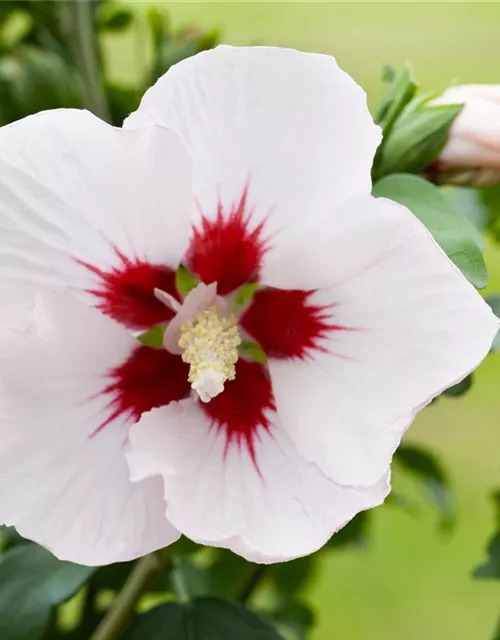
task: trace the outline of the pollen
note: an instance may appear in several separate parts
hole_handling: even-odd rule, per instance
[[[222,316],[217,307],[213,305],[186,321],[181,327],[179,335],[178,344],[182,351],[182,360],[190,365],[188,380],[203,402],[208,402],[214,397],[223,391],[225,382],[235,379],[235,365],[238,359],[238,347],[241,343],[241,338],[238,328],[237,320],[234,315]]]

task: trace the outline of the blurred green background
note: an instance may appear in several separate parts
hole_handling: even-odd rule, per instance
[[[327,555],[306,594],[316,612],[318,624],[312,640],[401,640],[478,640],[491,637],[500,601],[499,584],[472,580],[470,571],[484,555],[485,542],[494,525],[488,495],[500,482],[500,356],[491,356],[476,376],[474,388],[466,397],[456,400],[444,398],[421,414],[407,436],[407,441],[422,443],[441,453],[451,475],[459,509],[459,524],[450,536],[438,530],[435,516],[412,486],[405,487],[419,502],[419,512],[413,515],[387,505],[377,510],[374,533],[368,549]],[[219,27],[223,42],[234,44],[270,44],[333,54],[341,65],[368,91],[372,105],[378,91],[381,67],[387,63],[397,65],[410,60],[423,89],[444,89],[448,83],[486,82],[500,83],[499,51],[500,3],[492,2],[166,2],[154,3],[168,11],[175,28],[192,22],[204,29]],[[140,73],[147,58],[144,41],[130,46],[130,35],[110,34],[105,39],[106,61],[110,76],[118,81]],[[486,252],[491,275],[488,292],[500,292],[500,250],[491,245]],[[126,3],[142,11],[146,2]]]

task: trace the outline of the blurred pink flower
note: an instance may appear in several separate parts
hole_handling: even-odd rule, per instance
[[[464,104],[464,108],[453,123],[448,140],[434,169],[440,182],[485,186],[500,182],[500,85],[463,85],[451,88],[431,104]]]

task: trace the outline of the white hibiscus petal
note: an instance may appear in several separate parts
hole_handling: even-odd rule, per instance
[[[106,272],[122,264],[120,256],[176,267],[186,248],[190,229],[189,213],[191,206],[191,171],[186,153],[175,134],[156,127],[142,131],[127,131],[107,125],[86,111],[60,109],[37,114],[0,129],[0,232],[2,239],[0,250],[0,298],[9,297],[10,307],[3,305],[0,321],[6,324],[17,319],[28,306],[37,290],[69,288],[81,292],[97,287],[96,275],[78,261],[80,260]]]
[[[163,476],[168,519],[185,535],[200,543],[228,548],[254,562],[269,563],[287,560],[309,554],[323,546],[333,533],[349,521],[356,513],[382,503],[389,490],[388,473],[371,487],[342,487],[325,478],[316,465],[305,462],[278,423],[275,416],[268,432],[261,430],[255,439],[255,463],[247,447],[232,445],[226,447],[226,433],[210,426],[208,419],[196,403],[186,400],[147,413],[130,431],[130,450],[127,454],[133,480],[140,480],[158,474]]]
[[[263,284],[285,289],[312,289],[329,287],[342,282],[371,267],[392,243],[401,219],[400,211],[395,207],[387,207],[383,200],[376,200],[369,195],[351,199],[329,212],[320,219],[305,217],[297,224],[283,230],[275,250],[265,255],[261,278]]]
[[[371,485],[387,467],[404,431],[411,423],[416,413],[442,391],[462,379],[475,368],[487,354],[498,329],[498,321],[484,301],[439,248],[423,225],[406,209],[388,200],[372,200],[371,211],[375,217],[383,207],[399,216],[399,226],[377,259],[365,265],[364,256],[358,256],[365,269],[326,290],[315,292],[310,301],[321,306],[332,305],[333,323],[347,329],[330,332],[329,338],[321,343],[326,352],[316,351],[304,360],[270,360],[269,365],[277,408],[285,429],[305,458],[315,462],[332,479],[343,484]],[[335,256],[318,251],[310,237],[310,262],[316,270],[322,257],[324,272],[335,274],[336,265]],[[349,244],[350,252],[357,252],[363,247],[354,233]],[[308,261],[301,263],[301,269],[308,271]],[[320,247],[323,237],[316,241]]]
[[[122,327],[64,293],[37,298],[34,320],[28,330],[8,330],[1,335],[0,364],[0,522],[15,526],[22,535],[47,547],[59,558],[87,565],[98,565],[132,559],[169,544],[180,536],[165,518],[161,482],[157,479],[131,484],[124,452],[129,427],[124,418],[118,418],[93,435],[109,416],[109,396],[103,394],[107,373],[126,359],[137,343]]]
[[[347,74],[340,70],[333,58],[325,55],[302,53],[294,50],[265,47],[243,47],[221,46],[183,61],[171,68],[145,95],[138,110],[127,119],[124,126],[131,128],[160,124],[173,129],[183,140],[193,160],[194,192],[201,210],[208,218],[215,217],[220,202],[226,212],[240,201],[246,185],[249,185],[247,203],[254,225],[267,218],[266,233],[274,237],[275,232],[295,223],[304,217],[314,220],[336,203],[357,195],[369,194],[371,187],[370,174],[374,153],[380,141],[380,130],[374,124],[367,108],[365,94]]]

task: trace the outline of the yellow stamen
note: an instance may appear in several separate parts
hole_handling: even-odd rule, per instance
[[[190,365],[188,380],[203,402],[207,402],[223,391],[225,381],[235,379],[235,367],[238,357],[238,347],[241,342],[235,315],[221,316],[216,306],[213,305],[187,321],[181,326],[178,343],[179,347],[183,350],[182,360]]]

